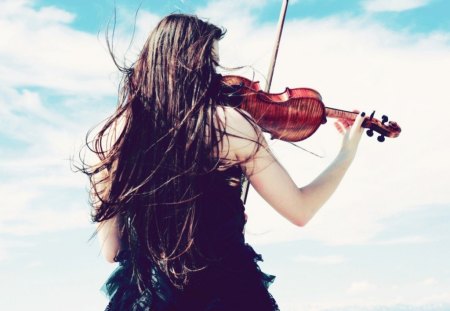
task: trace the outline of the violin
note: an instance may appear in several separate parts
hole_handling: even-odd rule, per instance
[[[252,81],[244,77],[232,75],[226,75],[221,78],[222,94],[228,97],[230,104],[247,112],[252,116],[263,131],[271,134],[272,138],[290,142],[297,142],[306,139],[316,132],[319,126],[327,122],[327,117],[332,118],[346,119],[352,121],[357,117],[358,113],[329,107],[325,107],[320,94],[315,90],[308,88],[287,88],[281,93],[271,93],[261,90],[259,82]],[[363,121],[362,127],[367,129],[367,135],[371,137],[375,132],[379,133],[377,140],[382,143],[386,137],[394,138],[399,136],[401,129],[396,122],[389,121],[387,116],[383,115],[380,120],[374,118],[375,111]]]

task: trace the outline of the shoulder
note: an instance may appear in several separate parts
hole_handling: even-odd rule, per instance
[[[266,145],[261,130],[252,117],[246,112],[238,108],[219,106],[216,111],[218,121],[222,124],[224,132],[226,138],[225,142],[230,151],[236,158],[239,161],[245,160],[252,156],[261,145]]]
[[[262,132],[260,128],[250,114],[243,110],[237,108],[221,106],[217,108],[217,115],[219,119],[224,126],[225,131],[227,135],[237,138],[239,140],[250,140],[256,142],[260,141],[262,137]]]

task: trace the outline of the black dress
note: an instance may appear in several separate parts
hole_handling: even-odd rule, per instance
[[[279,309],[275,300],[268,291],[268,287],[274,281],[275,276],[263,273],[260,269],[257,262],[262,260],[261,255],[256,253],[252,247],[245,242],[243,230],[245,222],[244,206],[240,198],[242,171],[237,165],[224,171],[217,171],[209,176],[204,182],[205,195],[201,197],[201,207],[196,243],[206,252],[221,260],[210,261],[207,268],[192,274],[188,285],[181,291],[172,286],[167,277],[156,265],[151,268],[152,273],[151,286],[140,292],[132,280],[132,270],[127,257],[127,252],[122,252],[118,258],[120,265],[112,274],[105,284],[103,290],[111,300],[105,311],[223,311],[275,311]]]

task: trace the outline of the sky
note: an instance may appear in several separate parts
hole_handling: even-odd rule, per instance
[[[450,66],[450,1],[443,0],[290,0],[272,86],[272,92],[281,92],[287,87],[309,87],[319,91],[328,107],[387,115],[403,128],[400,137],[380,143],[364,135],[356,158],[336,193],[305,227],[296,227],[280,216],[251,189],[246,208],[249,218],[246,228],[246,239],[263,257],[262,270],[277,277],[270,290],[282,310],[371,310],[450,310],[450,190],[448,186],[450,145],[449,96]],[[191,13],[227,29],[227,34],[219,44],[221,64],[226,67],[245,66],[242,74],[264,81],[270,59],[281,0],[172,0],[168,1],[82,0],[0,0],[0,309],[9,311],[28,310],[102,310],[108,302],[99,289],[116,266],[103,260],[97,239],[89,239],[96,228],[90,221],[86,177],[73,171],[71,159],[77,158],[87,132],[113,112],[117,101],[117,87],[120,77],[106,49],[105,36],[116,7],[115,53],[124,64],[131,64],[149,33],[160,18],[172,12]],[[321,155],[317,157],[276,139],[269,142],[277,157],[299,186],[307,184],[331,162],[339,149],[340,136],[329,121],[311,137],[297,145]]]

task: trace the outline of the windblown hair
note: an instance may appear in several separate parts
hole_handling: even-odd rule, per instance
[[[196,261],[196,251],[194,237],[197,221],[197,198],[202,195],[202,189],[195,180],[217,169],[219,162],[219,144],[226,134],[225,125],[215,116],[218,105],[226,105],[219,97],[220,82],[215,71],[217,62],[212,52],[213,43],[224,35],[223,30],[194,16],[175,14],[163,18],[149,36],[138,58],[130,68],[121,68],[124,74],[120,87],[118,108],[87,146],[100,160],[94,165],[84,164],[82,171],[89,176],[91,184],[91,203],[93,207],[92,218],[94,222],[102,222],[118,215],[122,226],[123,242],[130,251],[130,260],[133,267],[133,275],[141,288],[150,281],[152,264],[157,263],[175,286],[181,288],[187,284],[190,272],[202,269]]]

